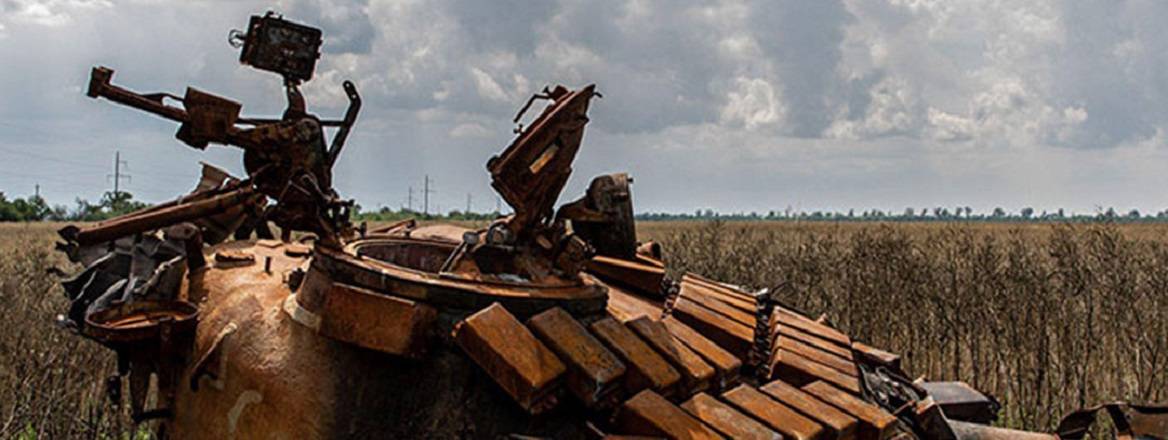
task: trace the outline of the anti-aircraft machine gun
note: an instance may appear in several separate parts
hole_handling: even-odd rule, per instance
[[[287,21],[270,12],[263,16],[252,16],[246,32],[233,31],[228,41],[241,48],[240,63],[283,76],[288,104],[281,118],[273,119],[240,117],[240,103],[190,87],[182,98],[166,93],[139,94],[112,84],[113,69],[96,66],[91,73],[87,96],[104,98],[181,123],[176,137],[194,149],[204,149],[211,143],[236,146],[244,150],[244,164],[248,175],[246,181],[216,194],[215,200],[239,201],[252,200],[251,194],[257,193],[275,200],[274,206],[261,214],[261,220],[271,220],[287,233],[296,230],[314,232],[323,242],[335,244],[336,236],[348,227],[348,213],[351,203],[341,200],[332,187],[332,167],[339,155],[361,107],[361,101],[353,82],[345,81],[342,86],[349,100],[349,108],[341,120],[323,120],[308,112],[305,101],[299,90],[300,83],[311,80],[322,42],[320,30]],[[164,223],[196,219],[207,214],[204,210],[222,209],[225,203],[208,203],[186,209],[184,215],[167,212],[144,213],[105,227],[78,231],[73,238],[82,243],[93,242],[130,232],[143,232]],[[326,146],[324,127],[339,127],[330,145]],[[183,107],[168,106],[166,99],[178,101]]]

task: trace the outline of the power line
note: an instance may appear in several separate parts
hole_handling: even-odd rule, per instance
[[[432,193],[436,193],[436,190],[430,189],[430,180],[428,174],[424,178],[424,188],[423,192],[424,200],[424,215],[428,215],[429,213],[428,209],[429,205],[429,195]]]
[[[128,163],[120,158],[120,151],[116,151],[115,154],[114,169],[114,173],[106,178],[113,176],[113,193],[115,197],[120,193],[119,188],[120,181],[124,178],[128,181],[132,181],[132,176],[121,174],[121,165],[128,165]]]

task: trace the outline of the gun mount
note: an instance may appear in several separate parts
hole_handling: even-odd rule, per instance
[[[487,167],[493,187],[515,210],[480,229],[406,221],[376,229],[350,227],[347,207],[332,188],[332,168],[361,107],[355,85],[343,83],[351,104],[342,120],[323,120],[307,112],[298,84],[311,78],[321,43],[320,31],[270,15],[251,17],[247,33],[234,32],[230,40],[242,48],[241,63],[283,75],[288,105],[281,119],[240,117],[241,104],[191,88],[181,98],[165,93],[139,94],[111,84],[112,69],[94,68],[87,93],[179,122],[178,140],[200,150],[213,143],[241,147],[247,177],[238,179],[207,165],[195,191],[169,202],[91,226],[62,228],[63,251],[86,268],[62,283],[72,304],[60,324],[117,352],[119,369],[108,385],[116,391],[127,381],[134,420],[160,419],[158,436],[184,438],[412,438],[497,437],[606,438],[610,434],[678,438],[980,439],[985,438],[1081,439],[1099,411],[1107,411],[1122,436],[1162,436],[1168,429],[1168,407],[1110,404],[1071,413],[1053,435],[993,428],[998,402],[962,383],[909,381],[897,355],[863,344],[839,329],[778,302],[768,291],[752,292],[691,273],[668,276],[659,245],[636,242],[629,177],[623,173],[596,177],[580,199],[555,208],[581,144],[595,87],[546,89],[526,103],[520,115],[541,97],[551,102]],[[314,245],[292,241],[292,230],[314,233]],[[282,240],[272,240],[268,220],[283,228]],[[339,127],[327,149],[322,127]]]

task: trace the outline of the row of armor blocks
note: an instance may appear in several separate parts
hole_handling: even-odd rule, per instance
[[[456,325],[453,336],[457,344],[519,405],[534,415],[552,409],[568,396],[585,406],[612,434],[674,438],[716,438],[889,439],[896,430],[896,418],[862,398],[855,356],[861,356],[847,336],[823,323],[783,308],[776,309],[769,320],[766,378],[758,388],[742,382],[743,359],[756,347],[754,297],[736,288],[687,274],[671,299],[658,292],[663,271],[650,260],[638,262],[615,260],[621,267],[596,270],[609,286],[608,311],[603,316],[575,317],[560,308],[551,308],[522,322],[498,303],[471,315]],[[893,356],[872,349],[872,356]],[[628,271],[621,278],[611,276],[619,270]]]

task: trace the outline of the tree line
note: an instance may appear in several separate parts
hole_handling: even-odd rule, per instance
[[[861,211],[849,210],[845,212],[835,211],[795,211],[788,209],[783,211],[722,213],[710,209],[696,210],[692,213],[677,213],[655,212],[636,214],[635,219],[647,221],[726,220],[733,221],[848,221],[912,222],[933,221],[1033,222],[1097,222],[1101,221],[1124,222],[1168,222],[1168,209],[1153,213],[1143,213],[1135,209],[1124,212],[1112,208],[1100,209],[1091,214],[1067,214],[1064,209],[1038,212],[1029,206],[1014,212],[998,207],[987,213],[977,213],[970,207],[964,206],[951,209],[942,207],[913,209],[909,208],[899,212],[886,211],[875,209]]]
[[[51,206],[40,196],[34,195],[23,198],[16,198],[9,200],[4,193],[0,191],[0,222],[64,221],[99,221],[114,217],[148,207],[150,205],[140,201],[134,200],[131,193],[123,191],[115,192],[111,191],[103,194],[102,198],[95,203],[80,198],[76,199],[74,207],[70,208],[64,205],[55,205]]]

